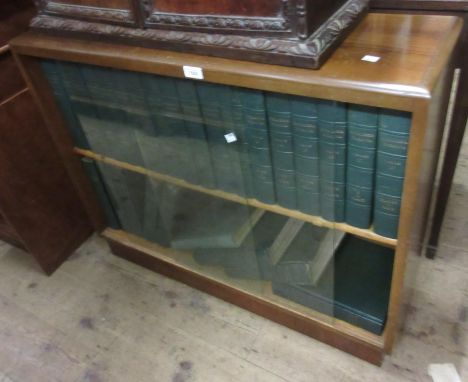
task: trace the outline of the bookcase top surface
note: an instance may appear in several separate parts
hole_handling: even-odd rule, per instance
[[[379,106],[411,111],[414,107],[413,99],[429,99],[440,75],[448,62],[462,27],[462,19],[452,16],[390,14],[370,13],[364,19],[333,54],[320,70],[312,70],[262,64],[124,45],[43,34],[31,31],[24,34],[11,41],[10,46],[18,54],[65,60],[179,77],[184,77],[183,66],[188,65],[203,68],[205,81],[335,100]],[[376,63],[363,60],[366,55],[380,58]]]

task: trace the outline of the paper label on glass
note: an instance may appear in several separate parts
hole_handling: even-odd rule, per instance
[[[227,143],[232,143],[237,141],[237,138],[235,134],[233,133],[229,133],[224,136],[226,140]]]

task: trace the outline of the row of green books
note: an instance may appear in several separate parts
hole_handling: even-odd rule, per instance
[[[396,238],[411,118],[407,113],[323,100],[272,93],[227,86],[71,63],[44,60],[42,64],[76,145],[116,159],[145,167],[154,171],[209,188],[214,188],[325,218],[330,221],[343,222],[362,228],[373,226],[375,233]]]

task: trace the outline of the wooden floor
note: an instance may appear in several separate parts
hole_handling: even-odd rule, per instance
[[[51,382],[55,381],[88,382],[144,382],[279,381],[357,381],[428,381],[427,364],[451,362],[456,366],[463,380],[468,381],[468,228],[468,141],[466,141],[458,169],[443,233],[439,255],[435,261],[423,259],[416,278],[411,284],[412,297],[405,307],[407,319],[393,354],[386,358],[383,367],[378,368],[314,340],[176,282],[112,256],[103,240],[97,237],[92,238],[50,278],[45,277],[30,256],[22,251],[0,242],[0,382]]]

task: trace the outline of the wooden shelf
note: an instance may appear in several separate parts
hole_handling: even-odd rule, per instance
[[[311,215],[295,210],[285,208],[278,205],[274,205],[261,202],[255,199],[247,198],[228,192],[216,189],[205,188],[171,176],[158,173],[145,168],[103,156],[92,151],[78,148],[74,148],[75,153],[85,157],[127,170],[137,172],[161,181],[185,188],[246,205],[266,210],[313,224],[317,226],[336,229],[391,248],[396,248],[397,244],[397,240],[379,235],[368,229],[362,229],[343,223],[330,222],[318,216]]]

